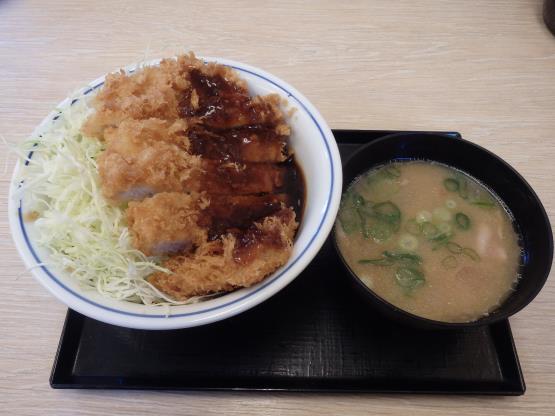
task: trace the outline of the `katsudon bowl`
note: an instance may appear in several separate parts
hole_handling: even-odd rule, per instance
[[[15,167],[9,201],[9,220],[12,234],[17,248],[26,266],[40,283],[58,299],[72,309],[91,318],[111,324],[132,328],[159,330],[185,328],[207,324],[233,316],[254,307],[278,292],[295,279],[312,260],[326,239],[333,225],[339,204],[342,184],[342,173],[340,157],[334,136],[319,112],[299,91],[280,79],[262,70],[242,63],[216,58],[203,58],[208,62],[216,62],[233,68],[247,83],[251,95],[277,94],[287,103],[284,109],[291,129],[290,146],[304,175],[305,183],[305,199],[304,210],[294,242],[292,254],[286,264],[256,285],[190,304],[176,305],[150,305],[115,299],[77,282],[68,271],[54,266],[48,249],[39,244],[35,223],[26,217],[31,202],[29,197],[22,189],[20,173],[25,164],[33,163],[34,148],[26,152]],[[92,82],[76,95],[66,99],[59,104],[56,111],[47,116],[35,130],[32,136],[39,142],[42,135],[55,127],[60,114],[78,104],[80,100],[87,100],[103,86],[105,76]],[[159,65],[159,60],[129,66],[123,69],[129,74],[141,66]]]

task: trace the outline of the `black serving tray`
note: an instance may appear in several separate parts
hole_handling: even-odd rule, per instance
[[[467,394],[521,395],[525,392],[525,386],[508,320],[489,326],[444,332],[420,331],[400,326],[378,315],[359,300],[348,285],[346,273],[329,239],[314,260],[294,282],[266,302],[238,316],[206,326],[182,330],[156,331],[135,330],[105,324],[86,317],[72,310],[68,311],[50,381],[52,388],[216,390],[259,390]],[[362,144],[393,132],[379,131],[334,130],[343,159]],[[460,137],[459,133],[444,133],[454,138]]]

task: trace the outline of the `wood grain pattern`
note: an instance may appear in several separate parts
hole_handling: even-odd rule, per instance
[[[264,68],[294,85],[318,107],[332,128],[458,130],[467,138],[494,151],[520,171],[538,192],[553,222],[555,211],[555,189],[553,182],[555,150],[555,39],[542,24],[540,0],[410,0],[261,2],[251,1],[94,1],[32,1],[0,0],[0,133],[11,143],[22,139],[72,90],[119,66],[142,59],[167,56],[189,49],[201,55],[226,57]],[[4,149],[0,154],[1,189],[0,194],[0,315],[0,412],[20,415],[189,414],[351,414],[401,415],[410,410],[413,415],[546,415],[555,413],[555,303],[555,280],[551,279],[534,303],[511,320],[528,388],[526,396],[515,398],[256,393],[205,393],[77,391],[54,391],[48,387],[48,378],[66,309],[37,284],[23,266],[13,246],[7,222],[7,191],[14,158]]]

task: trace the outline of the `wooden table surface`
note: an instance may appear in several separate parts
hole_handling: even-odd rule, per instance
[[[540,196],[553,222],[555,213],[555,188],[553,184],[555,149],[555,39],[543,25],[540,0],[410,0],[261,2],[257,1],[78,1],[34,1],[0,0],[0,133],[9,143],[23,139],[59,101],[74,89],[119,66],[147,58],[170,56],[191,49],[200,55],[225,57],[261,67],[294,85],[314,103],[332,128],[454,130],[500,155],[524,175]],[[555,279],[551,278],[534,302],[511,320],[528,390],[523,397],[461,397],[397,395],[95,391],[63,391],[50,389],[48,379],[66,310],[26,272],[11,240],[7,220],[7,189],[15,158],[4,149],[0,153],[1,186],[0,191],[0,316],[0,413],[13,415],[196,414],[284,414],[487,415],[555,415]]]

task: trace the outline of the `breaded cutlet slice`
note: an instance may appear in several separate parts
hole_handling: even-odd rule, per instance
[[[206,197],[210,200],[210,204],[203,210],[203,214],[200,219],[201,224],[209,228],[209,238],[226,234],[229,229],[245,229],[263,218],[274,214],[284,206],[289,206],[291,203],[289,195],[282,193],[280,194],[254,195],[221,195],[207,194]]]
[[[215,64],[210,64],[203,66],[191,68],[188,74],[190,86],[184,94],[179,106],[179,114],[183,117],[197,117],[204,126],[219,130],[237,128],[249,125],[264,125],[281,126],[282,130],[289,130],[280,107],[281,99],[277,94],[251,97],[245,81],[239,79],[237,75],[228,67]]]
[[[294,211],[289,208],[284,208],[275,214],[255,223],[245,231],[227,234],[220,239],[206,243],[198,248],[195,253],[171,257],[162,264],[173,272],[169,274],[160,272],[154,273],[147,280],[160,290],[178,301],[194,296],[233,290],[242,287],[248,287],[257,283],[286,263],[290,256],[292,250],[294,234],[298,226]]]
[[[121,121],[128,119],[141,119],[156,118],[166,120],[175,120],[180,118],[184,102],[189,106],[198,99],[193,92],[190,83],[190,71],[199,71],[210,76],[217,76],[224,77],[229,84],[242,91],[247,91],[246,83],[237,76],[231,68],[212,63],[206,64],[200,60],[191,52],[177,57],[162,60],[159,66],[142,67],[130,74],[121,71],[107,75],[101,89],[91,101],[92,106],[96,110],[88,119],[82,128],[83,135],[104,139],[104,129],[117,126]]]
[[[162,192],[140,202],[130,202],[126,213],[128,225],[132,238],[133,246],[148,256],[172,254],[188,251],[203,244],[207,241],[207,228],[198,225],[201,212],[209,203],[202,195],[196,194],[172,193]]]
[[[171,59],[167,59],[162,61],[159,67],[145,67],[130,75],[122,71],[107,75],[103,86],[92,100],[92,105],[96,110],[88,119],[82,128],[83,135],[103,139],[105,128],[114,127],[126,119],[141,119],[156,118],[166,120],[175,120],[179,117],[178,110],[178,104],[181,100],[182,94],[189,86],[187,76],[180,71],[178,61]]]
[[[289,131],[270,126],[257,125],[225,130],[210,130],[198,124],[188,131],[188,136],[190,144],[190,153],[200,155],[207,159],[226,161],[279,163],[285,161],[289,156],[287,142]]]
[[[243,195],[280,192],[285,185],[290,169],[289,167],[270,163],[244,163],[234,162],[220,163],[217,161],[201,159],[201,170],[195,170],[183,183],[183,191],[189,192],[194,191],[198,192],[205,191],[211,194],[236,195]]]
[[[130,202],[126,212],[128,225],[131,233],[133,247],[148,255],[169,255],[181,252],[186,252],[203,244],[210,238],[214,238],[226,233],[231,229],[245,229],[257,221],[280,210],[288,200],[288,196],[284,194],[256,196],[217,196],[200,193],[185,194],[180,192],[163,192],[139,202]]]
[[[84,135],[103,139],[105,130],[110,127],[114,127],[126,119],[141,119],[156,118],[166,120],[175,120],[179,118],[197,119],[205,125],[215,129],[237,128],[249,125],[264,124],[278,126],[284,131],[288,129],[279,105],[281,100],[278,95],[272,94],[265,96],[250,97],[246,83],[229,67],[213,63],[206,64],[199,60],[191,53],[177,58],[162,60],[159,67],[154,66],[141,68],[129,75],[123,71],[107,75],[103,86],[90,103],[96,111],[90,116],[81,129]]]
[[[170,191],[181,191],[185,181],[194,175],[195,170],[200,169],[200,157],[192,155],[185,150],[190,146],[184,131],[187,124],[182,120],[170,122],[156,119],[140,120],[129,119],[124,121],[116,128],[109,128],[105,130],[106,149],[98,158],[98,166],[102,190],[105,197],[112,201],[122,201],[139,200],[159,192]]]
[[[150,145],[154,143],[163,142],[174,144],[186,151],[190,148],[190,143],[187,133],[189,126],[186,120],[180,119],[170,121],[154,118],[149,118],[143,120],[127,119],[123,121],[116,127],[111,127],[106,130],[105,135],[106,147],[110,149],[122,152],[134,153],[138,150],[142,149],[144,145]]]
[[[285,185],[288,173],[288,167],[273,164],[257,163],[240,164],[231,162],[222,164],[207,160],[202,160],[199,156],[191,155],[173,144],[162,142],[156,142],[150,145],[135,145],[132,153],[121,152],[122,144],[116,149],[109,148],[99,156],[98,165],[103,195],[110,201],[117,202],[138,201],[160,192],[207,192],[212,194],[233,195],[245,195],[280,192]]]
[[[164,142],[158,142],[137,150],[133,155],[108,149],[99,156],[98,165],[103,194],[108,200],[116,202],[137,201],[160,192],[207,192],[212,194],[233,195],[245,195],[280,192],[285,185],[288,172],[288,167],[271,164],[256,163],[248,164],[229,163],[221,164],[205,160],[181,150],[175,145]]]

